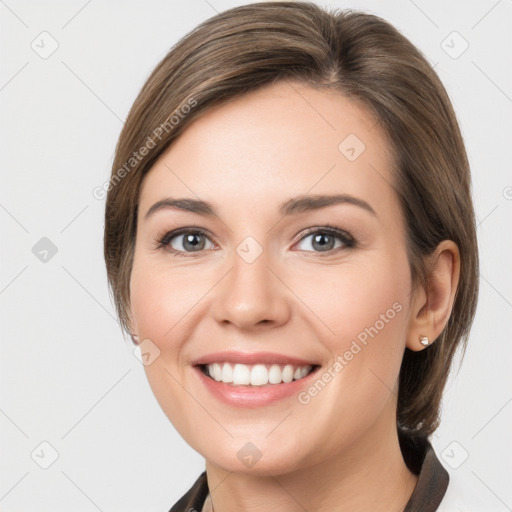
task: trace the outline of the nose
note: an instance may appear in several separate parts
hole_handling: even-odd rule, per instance
[[[233,267],[215,288],[215,294],[211,305],[214,318],[219,324],[236,326],[239,330],[248,330],[276,327],[289,321],[291,310],[290,300],[293,295],[284,283],[275,268],[270,268],[268,259],[264,251],[255,261],[249,263],[235,253],[233,260]]]

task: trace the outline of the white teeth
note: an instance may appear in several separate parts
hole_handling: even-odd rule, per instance
[[[268,380],[270,384],[278,384],[282,382],[282,375],[281,368],[277,365],[275,364],[270,367],[269,374],[269,378]]]
[[[218,363],[214,363],[213,366],[213,375],[211,370],[210,373],[216,381],[221,381],[221,368],[219,364]]]
[[[246,385],[250,384],[250,370],[247,365],[239,364],[235,364],[233,372],[233,385]]]
[[[252,369],[250,373],[250,381],[251,385],[255,386],[259,386],[263,385],[268,384],[268,379],[269,373],[266,367],[262,364],[256,364]]]
[[[292,382],[294,374],[294,370],[292,366],[290,365],[286,365],[283,370],[282,374],[282,378],[283,382],[287,383]]]
[[[273,384],[288,383],[303,378],[309,374],[312,369],[312,365],[296,366],[290,364],[282,366],[275,364],[269,366],[262,364],[250,365],[238,364],[225,363],[215,363],[206,365],[206,371],[209,376],[216,381],[234,385],[235,386],[244,385],[261,386],[269,384]]]
[[[225,362],[222,368],[221,378],[222,382],[226,383],[230,383],[233,382],[233,370],[231,365]]]

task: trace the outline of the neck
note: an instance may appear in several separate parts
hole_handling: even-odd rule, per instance
[[[254,512],[264,510],[278,510],[284,512],[296,512],[302,510],[349,512],[361,512],[371,510],[402,512],[414,489],[417,481],[417,476],[410,472],[403,459],[399,445],[396,427],[390,428],[375,428],[349,447],[318,464],[283,474],[273,475],[269,472],[264,476],[228,472],[207,461],[206,466],[208,484],[211,494],[203,509],[226,512]]]

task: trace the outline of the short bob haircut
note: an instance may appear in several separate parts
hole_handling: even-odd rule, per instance
[[[151,73],[131,108],[117,144],[106,201],[104,241],[104,253],[109,285],[122,327],[130,332],[130,280],[135,242],[138,201],[142,180],[158,158],[188,125],[212,108],[233,100],[261,86],[284,80],[296,81],[320,90],[334,90],[362,106],[375,117],[389,136],[394,165],[392,185],[397,193],[405,221],[411,277],[414,285],[425,283],[428,276],[426,258],[445,238],[454,241],[460,250],[460,278],[451,315],[442,333],[433,344],[418,352],[406,348],[400,370],[397,415],[397,426],[400,439],[427,438],[438,426],[442,394],[457,347],[464,353],[476,308],[478,292],[478,252],[468,159],[457,120],[445,88],[431,66],[414,45],[386,21],[374,15],[350,10],[328,10],[308,2],[263,2],[232,8],[205,21],[178,42]]]

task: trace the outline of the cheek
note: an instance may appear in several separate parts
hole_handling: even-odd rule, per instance
[[[169,270],[169,267],[158,262],[135,258],[130,285],[130,295],[132,314],[139,333],[145,338],[149,338],[162,350],[166,347],[160,346],[163,339],[168,343],[172,343],[174,329],[176,333],[181,329],[182,321],[190,312],[201,296],[201,285],[182,272]]]
[[[152,359],[149,364],[144,364],[144,371],[154,395],[164,412],[186,440],[193,435],[197,428],[190,413],[190,397],[181,383],[183,379],[183,365],[181,361],[181,346],[193,329],[188,320],[190,314],[201,295],[201,286],[194,285],[189,276],[185,277],[183,272],[173,271],[166,265],[140,257],[136,253],[130,283],[130,297],[132,314],[141,341],[146,342]]]
[[[351,403],[374,403],[377,409],[389,396],[389,392],[395,389],[405,346],[406,328],[408,324],[408,309],[410,289],[409,270],[406,255],[396,254],[368,264],[363,260],[343,268],[332,268],[332,272],[316,272],[314,284],[304,288],[299,292],[316,316],[311,318],[316,326],[317,335],[330,355],[331,364],[337,364],[332,373],[337,376],[332,378],[333,386],[328,385],[334,392],[331,399],[337,401],[341,397],[348,398],[343,390],[350,389],[352,394]]]
[[[410,291],[408,263],[405,257],[397,258],[388,257],[377,261],[361,260],[356,263],[317,270],[310,280],[304,280],[305,272],[297,272],[299,279],[295,278],[294,289],[317,317],[316,323],[324,325],[322,339],[327,340],[332,351],[345,348],[342,343],[358,337],[363,343],[366,336],[396,332],[401,329],[406,321],[406,305]]]
[[[330,440],[326,445],[327,452],[336,449],[340,444],[352,442],[362,432],[375,422],[384,409],[391,420],[395,414],[392,403],[397,393],[397,382],[405,345],[405,336],[408,319],[409,278],[407,260],[398,256],[368,265],[363,262],[326,272],[315,272],[315,278],[308,287],[303,286],[298,294],[315,314],[310,316],[310,323],[315,326],[317,336],[330,356],[330,363],[323,368],[316,381],[300,397],[300,402]],[[322,451],[317,457],[325,456],[326,452]],[[298,279],[295,290],[299,290]]]

